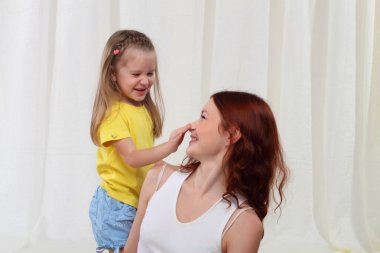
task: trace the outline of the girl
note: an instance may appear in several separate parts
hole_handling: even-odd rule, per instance
[[[95,193],[90,206],[90,217],[95,238],[98,246],[97,253],[107,249],[111,252],[119,252],[127,240],[131,225],[135,217],[141,186],[147,172],[151,168],[151,164],[159,161],[176,150],[183,139],[184,133],[189,129],[189,125],[173,131],[168,141],[153,148],[154,138],[160,136],[162,132],[163,116],[162,118],[163,105],[158,78],[156,54],[151,40],[143,33],[131,30],[122,30],[114,33],[108,40],[104,50],[98,87],[93,110],[91,125],[91,138],[98,147],[97,158],[97,169],[101,182]],[[152,99],[150,90],[153,85],[155,102]]]
[[[191,139],[187,150],[188,162],[180,167],[172,166],[158,166],[149,172],[143,186],[137,214],[127,243],[124,249],[125,253],[179,253],[192,253],[197,252],[208,253],[257,252],[263,235],[263,220],[267,214],[272,194],[278,193],[279,199],[277,207],[281,205],[284,196],[283,190],[288,174],[288,170],[284,162],[275,119],[269,106],[259,97],[249,93],[225,91],[213,95],[202,111],[200,119],[191,123]]]

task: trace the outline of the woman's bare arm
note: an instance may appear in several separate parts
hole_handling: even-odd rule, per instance
[[[150,199],[156,190],[158,178],[163,166],[166,163],[160,162],[153,167],[148,173],[144,181],[140,194],[139,202],[135,219],[134,220],[129,236],[122,253],[137,253],[137,248],[139,239],[140,231],[141,224],[144,217],[147,206]],[[160,185],[162,185],[172,173],[178,168],[174,166],[168,165],[167,164],[165,172],[161,179]]]
[[[259,248],[260,242],[263,236],[263,227],[262,223],[255,212],[252,210],[247,210],[242,213],[234,222],[225,235],[222,241],[222,248],[224,253],[257,253]]]
[[[136,215],[130,232],[128,240],[124,248],[123,253],[137,253],[137,247],[139,239],[140,229],[141,224],[144,217],[147,205],[149,201],[155,190],[155,187],[158,176],[159,171],[162,166],[158,167],[156,166],[150,170],[147,175],[144,181],[140,194],[139,202]]]

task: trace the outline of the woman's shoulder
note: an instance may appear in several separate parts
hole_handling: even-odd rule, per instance
[[[224,239],[223,237],[224,246],[233,249],[237,252],[257,252],[260,242],[263,236],[264,230],[262,222],[256,213],[252,208],[243,208],[244,210],[240,213],[236,219],[226,233]],[[238,212],[243,209],[237,209],[236,212]]]
[[[153,177],[159,177],[157,176],[161,173],[167,174],[171,174],[174,172],[179,170],[180,168],[180,166],[172,165],[168,163],[162,162],[161,162],[154,164],[154,165],[149,171],[147,175],[148,178],[148,176]]]
[[[157,163],[151,168],[147,174],[146,179],[151,185],[156,185],[155,190],[158,190],[167,180],[172,174],[180,169],[180,166],[172,165],[167,163],[161,162],[162,163]]]

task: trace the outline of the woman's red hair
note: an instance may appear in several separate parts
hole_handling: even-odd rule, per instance
[[[275,195],[274,188],[278,191],[278,201],[274,198],[277,205],[276,208],[280,207],[284,199],[284,194],[283,189],[288,177],[289,172],[284,160],[277,127],[273,113],[268,104],[262,99],[256,95],[244,92],[232,91],[222,91],[211,96],[221,116],[221,130],[228,131],[232,136],[237,129],[240,132],[241,136],[238,140],[230,145],[224,157],[223,166],[226,178],[227,191],[222,197],[228,201],[230,196],[237,200],[237,195],[240,195],[246,199],[249,205],[253,207],[261,220],[263,220],[267,214],[271,197]],[[195,170],[200,163],[190,158],[183,168],[189,171]]]

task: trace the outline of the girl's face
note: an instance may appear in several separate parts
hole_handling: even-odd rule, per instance
[[[218,156],[223,157],[229,145],[229,135],[227,131],[224,131],[220,128],[221,118],[220,114],[212,99],[207,103],[201,112],[201,118],[191,123],[191,131],[189,147],[187,149],[187,155],[188,155],[200,161],[203,159],[212,158]]]
[[[112,80],[117,82],[118,86],[129,103],[136,104],[140,104],[145,98],[150,89],[156,80],[155,74],[156,64],[156,57],[154,51],[148,51],[140,49],[134,48],[127,48],[123,53],[120,60],[117,62],[115,71],[112,75]]]

